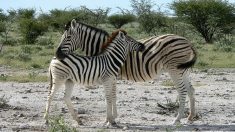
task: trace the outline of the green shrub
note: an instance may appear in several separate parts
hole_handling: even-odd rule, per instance
[[[0,81],[6,81],[8,77],[9,76],[5,74],[1,74],[0,77]]]
[[[22,52],[18,55],[18,59],[25,62],[30,61],[32,59],[30,54]]]
[[[42,36],[37,38],[37,43],[35,44],[42,46],[53,46],[54,44],[51,37],[46,37]]]
[[[32,47],[27,45],[23,45],[22,47],[21,45],[21,52],[28,54],[31,54],[32,52]]]
[[[33,68],[38,68],[36,69],[42,68],[42,66],[38,64],[35,63],[31,64],[32,69]]]
[[[42,22],[32,19],[21,19],[19,22],[20,27],[19,29],[21,30],[19,30],[23,38],[23,42],[27,44],[33,44],[35,43],[38,36],[43,34],[46,30],[47,32],[48,27]]]
[[[109,23],[115,27],[117,29],[121,28],[122,26],[128,23],[135,21],[135,16],[130,14],[114,14],[116,15],[112,15],[108,17]]]
[[[64,120],[61,116],[57,117],[54,117],[50,119],[49,120],[49,132],[76,132],[76,129],[74,128],[72,128],[67,125],[66,124]]]

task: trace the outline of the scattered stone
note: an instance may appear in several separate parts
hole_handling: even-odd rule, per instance
[[[128,90],[135,90],[135,89],[129,86],[127,89]]]
[[[141,117],[142,120],[147,120],[147,118],[145,117]]]
[[[28,89],[24,91],[26,92],[24,93],[32,93],[32,89]]]
[[[146,97],[142,97],[139,99],[146,101],[148,101],[148,98]]]
[[[144,93],[150,93],[150,91],[146,90],[145,89]]]
[[[18,117],[25,117],[25,115],[21,113],[21,114],[18,115]]]
[[[65,109],[67,108],[62,107],[61,110],[62,113],[67,113],[69,112]]]
[[[86,110],[82,108],[78,108],[77,111],[78,114],[85,114],[86,112]]]
[[[122,130],[124,130],[124,131],[128,129],[128,126],[124,126]]]
[[[166,92],[168,93],[172,93],[171,89],[170,91]]]

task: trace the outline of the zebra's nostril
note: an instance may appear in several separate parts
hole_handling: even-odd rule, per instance
[[[140,51],[144,51],[145,49],[145,47],[142,43],[139,50]]]

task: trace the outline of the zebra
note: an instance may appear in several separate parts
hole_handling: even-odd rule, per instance
[[[151,37],[140,41],[146,46],[145,50],[142,53],[138,52],[129,52],[127,59],[124,64],[119,74],[120,79],[124,79],[136,82],[143,82],[147,81],[152,80],[165,71],[169,73],[176,87],[178,92],[179,102],[179,107],[177,116],[173,122],[173,124],[178,124],[183,116],[185,104],[186,96],[187,94],[189,98],[190,108],[190,113],[188,117],[188,122],[191,123],[193,122],[193,118],[196,116],[195,107],[195,99],[194,95],[195,91],[190,82],[189,77],[190,68],[194,65],[197,59],[197,54],[196,50],[190,42],[185,38],[177,35],[171,34],[165,34],[167,35],[155,36]],[[69,43],[72,45],[78,45],[82,43],[76,43],[76,41],[84,38],[79,37],[79,34],[72,34],[75,36],[76,40],[73,41],[75,43]],[[100,43],[92,43],[87,46],[85,50],[92,49],[88,46],[96,47]],[[75,27],[76,24],[76,19],[71,21],[73,24],[66,26],[69,28]],[[117,90],[113,87],[114,92]],[[112,98],[116,98],[115,94]],[[79,31],[78,26],[76,26]],[[88,28],[92,28],[91,26]],[[87,45],[85,43],[82,44]]]
[[[50,92],[48,96],[46,107],[46,111],[44,117],[48,123],[48,117],[49,109],[51,102],[53,96],[58,89],[65,83],[65,89],[64,100],[66,105],[74,120],[81,124],[80,120],[77,117],[74,111],[72,103],[70,97],[71,99],[72,90],[75,83],[82,85],[87,85],[102,84],[104,87],[107,106],[107,115],[106,122],[107,126],[115,126],[115,119],[117,115],[116,108],[116,100],[113,100],[112,96],[114,95],[112,88],[116,88],[116,78],[121,68],[124,63],[127,56],[130,51],[143,51],[145,47],[142,43],[138,42],[129,36],[127,34],[124,30],[118,30],[111,35],[106,43],[106,47],[100,55],[91,57],[87,56],[80,56],[75,54],[71,54],[67,55],[62,59],[53,58],[51,62],[49,67],[50,79]],[[66,41],[61,41],[62,44]]]
[[[99,54],[102,50],[102,46],[105,42],[108,39],[109,35],[105,30],[99,29],[83,23],[81,22],[76,22],[76,20],[74,18],[73,20],[68,22],[65,26],[65,31],[61,38],[61,41],[64,41],[64,43],[61,43],[58,47],[56,51],[56,58],[58,59],[62,59],[67,55],[68,55],[77,49],[81,49],[85,54],[87,56],[95,56]],[[76,45],[72,44],[75,42],[69,42],[71,41],[76,41]],[[70,34],[76,34],[76,36],[75,36]],[[72,26],[75,28],[70,28]],[[94,45],[95,42],[95,47]]]

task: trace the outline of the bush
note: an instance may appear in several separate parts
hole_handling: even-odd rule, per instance
[[[60,132],[76,132],[76,129],[74,128],[69,127],[71,126],[66,125],[66,124],[64,120],[61,116],[57,117],[54,117],[49,120],[49,132],[55,132],[59,131]]]
[[[43,33],[47,31],[48,27],[42,22],[32,19],[21,19],[19,23],[20,27],[19,30],[21,34],[23,37],[23,42],[25,42],[27,44],[33,44],[35,43],[38,36],[43,34]]]
[[[30,61],[32,59],[30,54],[22,52],[18,55],[18,59],[25,62]]]
[[[122,26],[128,23],[135,21],[135,16],[130,14],[115,14],[117,15],[112,15],[108,17],[109,23],[115,27],[117,29],[121,28]]]
[[[219,0],[184,0],[180,1],[175,1],[171,4],[171,8],[177,13],[175,14],[185,20],[189,23],[193,25],[205,40],[208,44],[213,42],[213,38],[216,32],[221,29],[226,31],[227,32],[231,31],[233,28],[228,29],[227,27],[231,27],[231,24],[235,22],[235,16],[234,11],[235,13],[235,8],[233,4],[231,4],[227,1]]]
[[[51,37],[46,37],[42,36],[37,38],[37,43],[35,44],[42,46],[53,46],[54,44]]]

